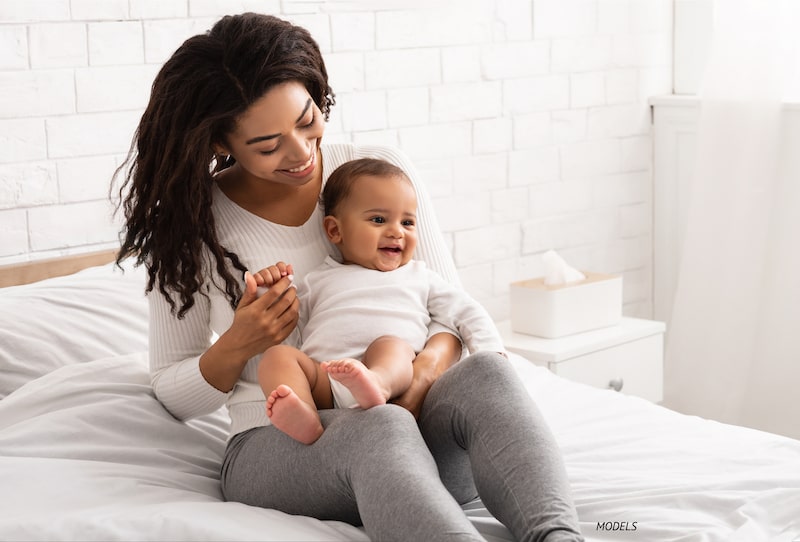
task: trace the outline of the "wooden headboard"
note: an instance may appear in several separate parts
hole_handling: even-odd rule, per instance
[[[85,268],[104,264],[114,261],[117,250],[107,250],[22,263],[0,266],[0,287],[26,284],[49,278],[72,274]]]

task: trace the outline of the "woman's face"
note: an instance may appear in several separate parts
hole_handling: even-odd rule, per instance
[[[301,82],[291,81],[274,87],[258,100],[239,118],[235,129],[227,138],[227,145],[217,147],[218,152],[232,155],[245,174],[256,179],[284,185],[299,186],[321,177],[321,170],[317,152],[324,130],[324,117]]]

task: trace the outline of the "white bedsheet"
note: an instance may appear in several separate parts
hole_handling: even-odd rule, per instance
[[[0,475],[4,489],[0,494],[0,539],[11,540],[320,540],[367,539],[360,530],[345,524],[288,516],[276,511],[223,502],[219,488],[219,467],[227,434],[227,421],[223,412],[184,424],[171,417],[154,397],[149,384],[144,354],[107,359],[64,367],[27,384],[0,402]]]
[[[64,366],[147,349],[148,310],[144,290],[146,276],[144,268],[134,268],[130,260],[123,263],[124,272],[111,264],[88,268],[74,274],[40,281],[35,283],[0,289],[0,399],[31,380]]]
[[[66,366],[25,384],[0,402],[0,540],[367,540],[362,530],[343,523],[317,520],[221,501],[217,474],[226,439],[227,421],[223,411],[185,424],[174,420],[151,394],[144,353]],[[511,359],[552,425],[563,450],[586,540],[649,541],[791,541],[800,536],[800,441],[677,414],[639,399],[566,381],[515,356]],[[464,508],[489,539],[507,538],[507,532],[479,506]],[[612,530],[598,529],[598,522]]]
[[[539,394],[540,405],[551,422],[563,449],[584,534],[591,540],[690,541],[790,541],[800,536],[800,442],[784,437],[680,414],[635,397],[561,381]],[[597,529],[597,523],[615,522],[627,522],[629,530],[636,521],[636,530],[609,532]]]

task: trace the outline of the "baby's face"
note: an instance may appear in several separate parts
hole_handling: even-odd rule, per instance
[[[364,176],[356,180],[347,199],[340,204],[336,219],[338,223],[338,238],[331,239],[339,248],[345,263],[357,264],[367,268],[383,271],[391,271],[406,264],[412,259],[417,242],[416,222],[417,200],[414,188],[406,178],[394,176],[384,177]]]

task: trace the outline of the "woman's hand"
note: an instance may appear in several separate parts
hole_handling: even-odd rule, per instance
[[[263,269],[257,272],[253,276],[257,285],[257,292],[258,296],[262,295],[274,284],[282,278],[293,275],[293,270],[292,266],[281,261],[272,266]]]
[[[234,313],[234,319],[228,333],[234,334],[247,359],[286,339],[295,327],[299,316],[299,301],[292,283],[291,266],[279,263],[256,274],[245,273],[245,291]],[[263,293],[258,291],[258,283],[268,289]]]
[[[396,398],[392,402],[407,409],[418,420],[426,396],[430,388],[439,376],[459,360],[461,353],[462,347],[458,338],[451,334],[442,332],[435,335],[430,338],[423,349],[416,357],[413,363],[413,378],[410,387],[402,394]]]
[[[246,271],[245,276],[245,291],[236,308],[231,326],[200,358],[200,369],[205,379],[216,388],[226,392],[233,388],[246,364],[250,358],[285,340],[296,326],[299,315],[299,300],[288,274],[273,282],[265,293],[259,296],[256,277]],[[263,269],[259,274],[264,284],[266,279]]]

